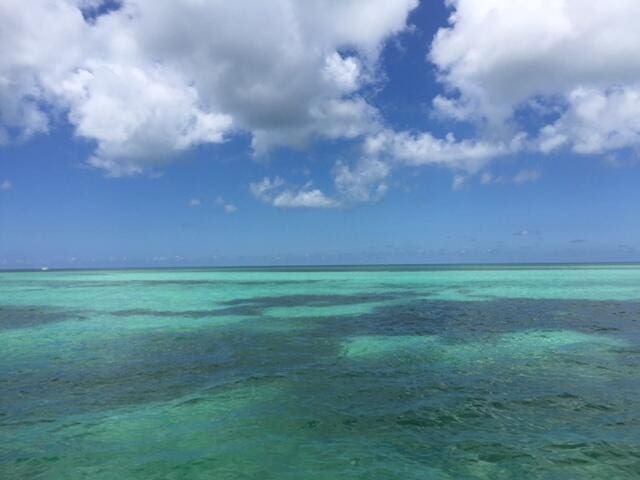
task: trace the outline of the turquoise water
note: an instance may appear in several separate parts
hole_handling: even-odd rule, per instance
[[[34,272],[0,273],[0,479],[267,479],[640,478],[640,266],[600,266],[312,268]]]

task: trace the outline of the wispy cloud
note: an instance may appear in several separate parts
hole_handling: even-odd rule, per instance
[[[195,197],[192,197],[188,202],[188,206],[191,207],[197,207],[201,206],[201,202],[202,203],[200,199]]]
[[[542,173],[538,170],[534,169],[524,169],[511,176],[499,175],[501,176],[495,176],[489,172],[483,172],[480,176],[480,181],[483,185],[500,184],[512,184],[521,185],[527,183],[532,183],[537,181],[542,177]]]
[[[8,180],[5,180],[0,183],[0,191],[8,191],[12,189],[13,188],[13,184]]]
[[[228,203],[222,196],[217,196],[215,200],[214,201],[215,205],[219,206],[220,207],[224,210],[224,212],[229,214],[234,213],[238,211],[238,207],[232,203]]]
[[[536,230],[525,229],[521,229],[513,233],[513,236],[519,237],[538,236],[540,235],[540,232]]]
[[[228,213],[235,213],[237,210],[238,212],[238,207],[233,204],[226,204],[224,207],[225,212]]]
[[[513,178],[513,182],[517,184],[521,184],[535,182],[540,179],[542,175],[540,171],[536,170],[522,170],[516,174]]]

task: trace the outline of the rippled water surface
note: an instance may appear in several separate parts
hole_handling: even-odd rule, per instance
[[[408,267],[37,272],[0,273],[0,479],[259,479],[640,478],[640,266],[530,267],[419,268]]]

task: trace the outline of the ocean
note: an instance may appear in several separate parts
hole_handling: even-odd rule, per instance
[[[515,265],[511,266],[409,266],[0,272],[0,479],[368,479],[503,479],[640,478],[640,265]]]

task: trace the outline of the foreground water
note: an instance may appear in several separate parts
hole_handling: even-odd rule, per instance
[[[640,266],[560,266],[556,267],[386,268],[101,271],[0,273],[0,479],[275,479],[640,478]]]

